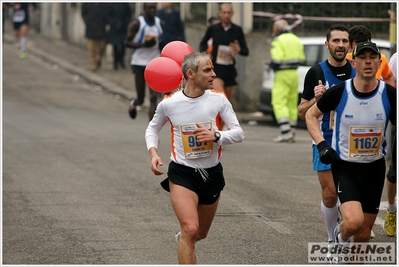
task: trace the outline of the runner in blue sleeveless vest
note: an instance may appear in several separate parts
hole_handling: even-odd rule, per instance
[[[140,107],[144,102],[145,98],[146,84],[144,74],[145,68],[149,63],[152,60],[160,56],[159,43],[162,37],[163,32],[162,27],[164,25],[159,18],[155,16],[157,10],[156,7],[156,3],[144,3],[144,14],[140,16],[129,25],[128,33],[125,42],[125,46],[134,49],[132,54],[131,61],[132,70],[135,75],[135,83],[137,95],[137,99],[131,99],[129,111],[131,117],[135,118],[135,108]],[[156,92],[150,88],[150,94],[149,121],[153,118],[157,104],[158,98],[161,94]]]
[[[349,60],[346,59],[346,55],[349,49],[349,31],[347,27],[341,24],[331,25],[327,32],[325,45],[330,54],[328,59],[310,68],[305,77],[304,88],[300,104],[298,108],[299,116],[304,119],[306,111],[315,103],[327,89],[346,80],[355,76],[356,72],[352,67]],[[313,158],[313,170],[317,172],[322,191],[321,209],[328,236],[328,244],[331,249],[332,242],[332,231],[337,223],[338,213],[338,207],[335,186],[333,182],[330,164],[324,164],[320,161],[318,151],[314,142],[312,142]],[[330,119],[330,112],[319,118],[319,123],[323,136],[328,143],[331,144],[332,132],[332,122]],[[328,254],[326,259],[330,258]]]

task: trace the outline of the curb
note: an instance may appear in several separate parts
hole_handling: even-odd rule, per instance
[[[96,74],[81,67],[73,65],[66,61],[56,56],[46,53],[40,49],[35,48],[32,44],[28,49],[31,55],[41,59],[52,64],[56,64],[61,68],[69,72],[80,76],[87,81],[98,85],[103,88],[107,92],[119,95],[128,101],[130,99],[129,94],[124,88],[110,80],[102,78],[101,76]],[[3,40],[9,44],[13,44],[14,40],[5,34],[3,36]]]

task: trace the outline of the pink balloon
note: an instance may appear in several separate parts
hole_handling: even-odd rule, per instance
[[[191,46],[184,42],[180,41],[173,41],[164,46],[164,47],[161,52],[161,57],[167,57],[172,59],[178,63],[181,67],[184,57],[184,56],[189,54],[194,53],[194,51]]]
[[[170,92],[176,89],[180,84],[182,82],[183,76],[180,65],[172,59],[165,57],[159,57],[150,61],[146,68],[145,67],[144,77],[149,87],[155,91],[162,93]]]

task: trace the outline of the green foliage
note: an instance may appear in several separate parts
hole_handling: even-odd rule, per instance
[[[207,3],[205,2],[201,2],[203,3],[191,3],[190,7],[190,11],[192,15],[192,21],[203,23],[206,23],[206,15]]]

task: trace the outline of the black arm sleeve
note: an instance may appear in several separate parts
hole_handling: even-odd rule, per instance
[[[317,107],[319,108],[321,112],[326,113],[327,113],[335,109],[338,105],[342,97],[343,92],[345,83],[340,83],[340,84],[333,86],[326,91],[318,101],[317,103]]]
[[[199,46],[199,50],[200,52],[204,52],[206,51],[208,47],[208,43],[207,43],[208,41],[211,37],[211,27],[212,26],[208,27],[204,36],[200,42]]]
[[[302,94],[302,98],[309,101],[314,98],[314,87],[318,85],[318,80],[322,80],[322,81],[324,85],[325,80],[323,71],[321,69],[320,65],[317,64],[309,69],[305,77],[304,82],[304,86]],[[315,69],[319,67],[319,70]]]
[[[238,28],[237,31],[239,31],[239,36],[238,40],[239,42],[240,50],[239,54],[243,56],[247,56],[249,55],[249,51],[248,47],[246,43],[245,36],[242,29],[240,28]]]

